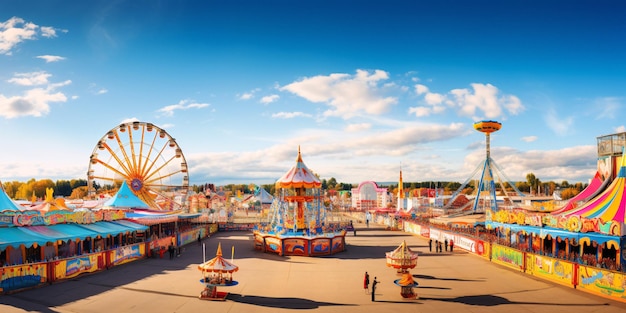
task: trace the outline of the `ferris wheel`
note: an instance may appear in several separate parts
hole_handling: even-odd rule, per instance
[[[133,192],[152,209],[166,211],[175,211],[185,209],[189,186],[188,169],[186,161],[181,149],[175,140],[164,130],[150,123],[136,121],[122,124],[108,131],[98,142],[91,155],[88,172],[88,193],[89,197],[95,197],[99,191],[108,187],[118,187],[124,180]]]

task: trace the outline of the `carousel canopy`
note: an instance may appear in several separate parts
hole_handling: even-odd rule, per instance
[[[150,207],[144,202],[137,197],[130,189],[124,180],[117,193],[103,204],[104,207],[125,208],[142,208],[146,209]]]
[[[301,155],[300,148],[298,148],[298,155],[295,167],[293,167],[276,182],[276,188],[321,188],[321,182],[318,177],[314,175],[314,173],[307,168],[302,159]]]
[[[418,253],[414,252],[407,246],[404,240],[399,247],[392,251],[386,253],[387,266],[392,267],[398,269],[406,269],[413,268],[416,266],[418,258]]]
[[[238,271],[238,266],[224,259],[222,256],[221,242],[217,249],[216,257],[199,265],[198,264],[198,269],[203,272],[226,273],[232,273]]]

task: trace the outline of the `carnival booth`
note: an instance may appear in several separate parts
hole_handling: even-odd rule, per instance
[[[207,300],[225,300],[228,294],[227,292],[219,292],[217,289],[218,286],[234,286],[238,284],[238,282],[233,280],[232,274],[240,269],[236,265],[224,259],[222,256],[221,242],[217,249],[216,257],[199,265],[198,268],[202,273],[202,278],[200,281],[205,285],[205,289],[201,292],[200,299]]]

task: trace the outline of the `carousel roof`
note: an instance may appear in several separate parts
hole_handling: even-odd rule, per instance
[[[626,193],[626,156],[623,152],[619,170],[617,176],[605,190],[593,199],[577,208],[566,212],[560,213],[566,216],[578,216],[588,218],[598,218],[605,222],[610,221],[616,221],[624,224],[626,211],[626,199],[624,196]]]
[[[317,176],[310,170],[307,167],[304,163],[301,156],[300,148],[298,148],[298,154],[295,167],[293,167],[276,182],[276,188],[321,188],[321,182]]]
[[[198,264],[198,269],[204,272],[227,273],[232,273],[238,271],[238,266],[224,259],[222,256],[221,242],[220,244],[219,242],[217,250],[216,257],[199,265]]]
[[[402,269],[414,268],[417,264],[418,254],[414,252],[407,246],[404,240],[399,247],[392,251],[386,253],[387,266],[395,268]]]

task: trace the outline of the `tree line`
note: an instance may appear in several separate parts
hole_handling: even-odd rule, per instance
[[[50,179],[37,180],[33,178],[26,182],[12,181],[2,183],[3,187],[7,195],[14,199],[29,200],[35,197],[39,199],[45,198],[47,188],[53,188],[53,195],[74,199],[81,199],[87,197],[87,179],[58,180],[55,182]],[[579,182],[574,184],[565,181],[558,183],[552,181],[543,182],[532,173],[528,173],[525,181],[514,182],[516,188],[522,192],[529,194],[551,196],[558,188],[562,199],[566,200],[576,195],[589,185]],[[204,193],[210,189],[215,192],[220,190],[229,191],[235,194],[239,191],[244,194],[252,194],[256,192],[257,185],[251,184],[230,184],[219,186],[209,183],[200,185],[190,185],[191,190],[196,193]],[[459,189],[463,185],[458,182],[434,181],[425,181],[423,182],[403,182],[403,189],[406,193],[419,188],[432,188],[443,189],[444,193],[450,195]],[[359,185],[339,182],[333,177],[326,179],[320,179],[322,190],[349,191]],[[465,194],[470,194],[474,191],[476,182],[471,180],[461,192]],[[379,186],[388,188],[390,193],[397,195],[399,184],[383,184]],[[275,184],[263,184],[258,186],[271,194],[275,194]],[[509,192],[514,190],[510,182],[503,182],[505,189]],[[119,185],[114,186],[102,186],[101,189],[116,189]]]
[[[12,199],[25,200],[30,200],[34,197],[40,199],[46,198],[46,189],[52,188],[54,196],[59,196],[68,198],[79,199],[85,197],[87,194],[87,180],[83,179],[62,180],[58,180],[55,182],[50,179],[35,180],[34,178],[26,182],[12,181],[3,183],[2,185],[6,194]]]

